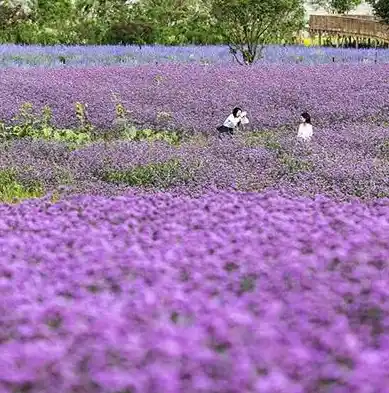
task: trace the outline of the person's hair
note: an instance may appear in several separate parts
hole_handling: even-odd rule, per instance
[[[232,112],[233,116],[236,117],[237,117],[237,113],[240,111],[242,111],[242,109],[238,107],[235,107]]]
[[[306,120],[304,121],[308,124],[311,124],[311,117],[309,113],[308,112],[304,112],[301,114],[301,118],[302,117]]]

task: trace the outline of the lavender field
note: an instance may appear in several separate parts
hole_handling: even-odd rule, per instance
[[[174,63],[217,64],[228,65],[235,64],[227,46],[162,46],[158,45],[141,47],[128,45],[124,46],[65,46],[61,45],[47,46],[0,44],[0,68],[7,67],[71,67],[110,66],[114,65],[135,66],[157,63]],[[266,46],[263,52],[263,58],[258,61],[257,66],[261,67],[265,64],[300,64],[313,65],[331,63],[389,63],[389,49],[351,49],[324,47],[309,47],[292,45],[294,46]]]
[[[95,67],[70,69],[34,68],[24,69],[12,68],[0,69],[0,119],[10,122],[22,104],[30,101],[38,110],[47,104],[53,111],[54,124],[63,127],[74,127],[78,121],[74,112],[74,102],[87,103],[89,120],[99,129],[109,129],[114,126],[115,114],[115,103],[120,102],[129,113],[131,121],[141,127],[212,132],[236,105],[243,106],[250,116],[252,130],[259,130],[289,126],[295,129],[302,111],[309,110],[316,125],[334,127],[340,124],[360,123],[368,125],[372,122],[378,124],[389,121],[389,77],[387,65],[360,65],[356,64],[342,65],[332,64],[312,66],[302,65],[269,65],[258,68],[248,68],[239,66],[170,64],[158,65],[151,64],[138,67]]]
[[[279,393],[389,393],[389,273],[389,74],[386,64],[307,62],[303,64],[283,63],[281,55],[254,67],[240,67],[223,60],[201,65],[198,57],[191,65],[183,58],[155,65],[155,57],[163,58],[167,50],[156,47],[147,64],[104,65],[97,57],[112,48],[66,48],[79,54],[76,68],[54,63],[55,50],[27,47],[23,53],[47,59],[34,67],[22,60],[0,69],[0,141],[0,270],[0,393]],[[251,125],[230,139],[218,139],[216,129],[236,104],[247,110]],[[311,113],[315,132],[309,144],[295,141],[300,113],[306,110]],[[364,51],[351,51],[346,53],[355,60]],[[84,55],[96,52],[96,61]],[[195,48],[198,54],[211,48]],[[273,48],[274,53],[291,49]]]

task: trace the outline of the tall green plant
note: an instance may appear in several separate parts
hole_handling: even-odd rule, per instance
[[[76,114],[80,122],[80,127],[74,130],[70,129],[63,129],[57,128],[52,125],[52,109],[48,106],[43,107],[40,113],[36,111],[31,103],[27,102],[21,106],[17,114],[13,118],[14,124],[10,125],[0,122],[0,140],[6,140],[16,138],[26,138],[24,137],[39,139],[53,140],[65,142],[72,144],[79,145],[91,141],[92,137],[93,126],[87,119],[85,106],[81,103],[75,103]]]

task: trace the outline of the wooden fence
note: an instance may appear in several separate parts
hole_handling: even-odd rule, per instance
[[[321,44],[322,36],[336,37],[338,39],[344,39],[346,38],[355,40],[358,47],[358,42],[374,41],[376,44],[389,43],[389,26],[382,23],[374,17],[364,16],[349,16],[327,15],[310,15],[309,24],[309,32],[311,36],[319,36],[319,44]]]

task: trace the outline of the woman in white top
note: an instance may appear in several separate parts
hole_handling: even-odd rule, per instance
[[[242,112],[241,108],[237,107],[235,108],[234,108],[232,112],[227,118],[224,122],[222,126],[216,127],[220,134],[218,135],[225,134],[232,136],[234,132],[235,129],[241,124],[248,124],[249,122],[246,112]]]
[[[310,113],[305,112],[301,114],[301,118],[302,122],[299,126],[297,138],[300,140],[305,141],[309,141],[311,138],[313,134],[313,128],[311,122],[311,118],[309,114]]]

